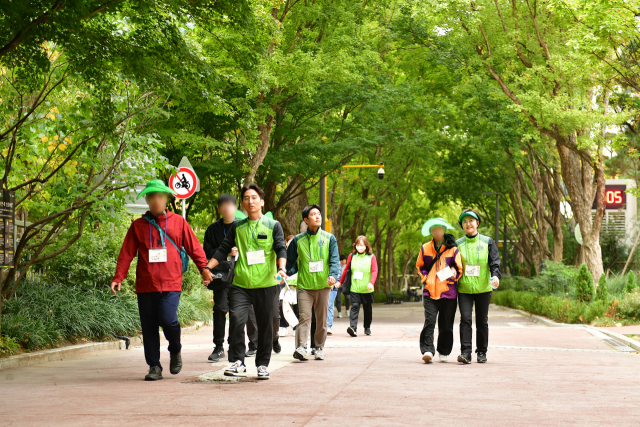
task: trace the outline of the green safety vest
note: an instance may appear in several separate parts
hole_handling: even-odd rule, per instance
[[[352,292],[364,294],[365,293],[372,293],[373,291],[368,290],[367,287],[371,280],[371,264],[373,255],[363,254],[353,254],[351,260],[350,269],[351,267],[351,284],[350,291]],[[363,273],[363,279],[354,279],[354,273],[358,271]]]
[[[277,255],[273,248],[273,231],[276,221],[263,215],[256,224],[246,218],[236,223],[236,237],[235,242],[239,252],[238,262],[236,262],[235,273],[233,284],[240,287],[249,289],[264,288],[274,286],[277,284],[275,276],[277,272],[276,261],[277,263]],[[247,252],[261,249],[265,252],[265,262],[261,264],[248,265]],[[258,239],[258,235],[266,235],[267,239]]]
[[[469,238],[465,236],[456,241],[462,259],[463,267],[463,276],[459,281],[457,289],[459,293],[473,294],[489,292],[492,291],[490,280],[491,273],[488,265],[489,245],[490,238],[486,236],[478,234],[473,238]],[[479,277],[472,277],[465,274],[466,264],[473,265],[480,265],[480,273]]]
[[[308,290],[315,290],[328,288],[327,281],[329,274],[329,250],[331,234],[323,230],[319,229],[315,235],[308,234],[308,231],[296,236],[296,241],[298,258],[297,262],[298,266],[298,277],[297,284],[298,288]],[[323,261],[323,267],[322,272],[317,272],[311,273],[309,270],[309,262],[313,261]]]

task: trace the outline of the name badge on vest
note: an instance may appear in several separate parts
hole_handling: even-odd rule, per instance
[[[353,279],[360,280],[362,280],[364,276],[364,273],[361,271],[354,271],[353,274]]]
[[[479,277],[480,275],[480,265],[468,265],[468,263],[465,267],[465,274],[466,276],[475,277]]]
[[[323,272],[323,261],[321,260],[319,261],[310,261],[309,264],[309,271],[310,273]]]
[[[436,273],[439,280],[443,282],[453,276],[453,272],[452,272],[450,267],[446,267]]]
[[[265,254],[264,250],[257,250],[255,251],[250,251],[246,252],[248,265],[262,264],[266,262],[265,258]]]
[[[149,249],[149,262],[152,263],[156,263],[167,262],[167,249],[165,248],[162,248],[158,249]]]

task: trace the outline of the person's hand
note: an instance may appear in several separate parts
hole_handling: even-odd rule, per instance
[[[228,255],[234,257],[238,255],[238,251],[237,247],[234,247],[231,249],[231,253]]]
[[[453,275],[452,277],[457,277],[457,273],[458,274],[456,269],[454,267],[450,267],[451,271]]]
[[[330,287],[334,286],[336,284],[336,280],[333,276],[329,276],[327,280],[327,285]]]
[[[284,268],[282,268],[277,271],[275,278],[278,282],[279,283],[283,283],[285,279],[289,278],[288,277]],[[279,276],[282,278],[279,281],[278,279],[278,275]]]
[[[493,289],[497,289],[499,286],[499,278],[495,276],[494,275],[491,279],[491,284]]]
[[[115,289],[117,286],[117,291],[120,291],[121,289],[121,282],[118,282],[114,281],[112,282],[111,283],[111,292],[115,295],[116,295],[116,291]]]
[[[335,289],[336,289],[340,288],[342,284],[338,281],[336,281],[335,285]]]
[[[370,282],[367,286],[367,290],[372,291],[374,289],[374,285],[371,283]]]
[[[201,273],[203,280],[204,286],[206,286],[212,281],[213,277],[211,272],[208,268],[204,268]]]

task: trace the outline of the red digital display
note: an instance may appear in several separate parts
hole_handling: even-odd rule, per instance
[[[615,209],[626,208],[626,185],[605,185],[605,197],[604,201],[607,209]],[[594,199],[593,209],[597,208],[596,207],[596,202]]]

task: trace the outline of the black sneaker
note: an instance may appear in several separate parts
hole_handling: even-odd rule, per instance
[[[222,359],[225,355],[224,348],[220,347],[221,348],[215,347],[213,351],[209,357],[208,356],[208,360],[213,362],[217,362]]]
[[[487,361],[486,353],[484,352],[478,352],[477,355],[477,362],[480,363],[486,363]]]
[[[280,344],[278,339],[275,342],[274,340],[272,347],[273,351],[277,354],[281,352],[282,349]]]
[[[162,373],[162,369],[160,367],[156,366],[151,366],[148,373],[145,377],[145,381],[154,381],[163,379]]]
[[[250,349],[245,353],[245,357],[254,357],[256,355],[257,351],[256,349]]]
[[[357,333],[356,329],[349,326],[347,330],[348,334],[352,337],[357,337]]]
[[[181,353],[177,353],[173,354],[170,354],[170,373],[174,375],[178,374],[181,371],[182,365]]]
[[[465,364],[469,364],[472,362],[471,355],[470,353],[462,353],[462,354],[458,356],[457,361],[460,363]]]
[[[365,335],[370,336],[371,334],[371,329],[369,328],[365,328]]]

